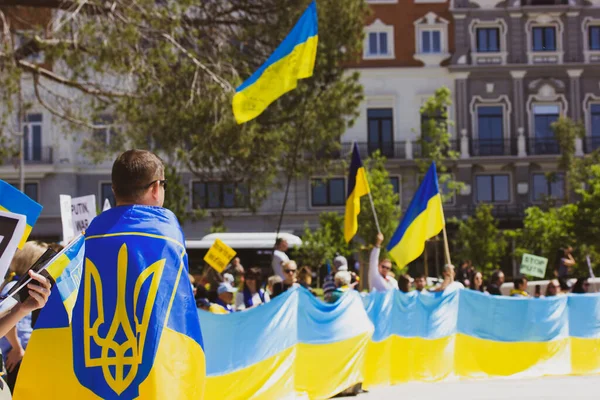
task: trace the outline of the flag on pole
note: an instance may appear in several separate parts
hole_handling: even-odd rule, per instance
[[[432,163],[401,221],[401,222],[389,243],[387,249],[392,257],[400,268],[405,266],[420,256],[423,252],[426,240],[438,234],[445,227],[445,222],[442,205],[442,201],[437,176],[435,163]]]
[[[0,210],[22,215],[26,216],[26,224],[24,233],[18,246],[21,249],[26,242],[42,210],[42,206],[20,191],[13,186],[2,180],[0,180]]]
[[[361,160],[357,144],[354,143],[348,180],[347,199],[346,203],[344,227],[344,237],[347,243],[354,237],[358,229],[358,220],[357,218],[360,213],[360,198],[365,195],[369,194],[370,190],[364,167]]]
[[[262,66],[248,79],[237,88],[233,100],[233,112],[237,122],[241,124],[257,117],[273,102],[284,94],[296,88],[298,79],[312,77],[316,57],[318,41],[318,23],[316,3],[314,0],[304,13],[288,35]]]

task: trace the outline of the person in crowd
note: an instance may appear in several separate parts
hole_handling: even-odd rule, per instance
[[[225,270],[224,272],[229,273],[236,279],[239,281],[241,277],[243,277],[245,273],[245,269],[242,265],[239,257],[235,257],[228,266]]]
[[[515,297],[529,297],[529,295],[526,290],[527,290],[528,282],[527,278],[523,277],[518,277],[513,280],[514,286],[515,287],[511,289],[510,296]]]
[[[273,293],[272,297],[275,297],[293,287],[297,287],[297,265],[295,261],[289,260],[283,264],[283,271],[285,275],[285,279],[282,280],[282,282],[276,283],[273,286]]]
[[[560,286],[559,281],[556,279],[552,279],[554,280],[550,280],[546,288],[545,295],[545,297],[550,297],[557,296],[559,292]]]
[[[348,271],[338,271],[335,276],[335,282],[336,288],[327,301],[329,303],[334,303],[338,301],[343,295],[345,293],[350,290],[351,276]]]
[[[442,276],[443,274],[443,279],[442,283],[435,288],[432,292],[439,292],[452,291],[465,288],[462,283],[455,280],[455,269],[454,265],[450,264],[446,264],[443,269]]]
[[[316,294],[312,288],[311,286],[312,282],[312,270],[307,266],[303,266],[298,270],[297,277],[297,281],[299,285],[303,287],[309,291],[315,296],[316,296]]]
[[[0,347],[7,370],[7,383],[12,391],[16,382],[18,371],[33,329],[31,313],[26,313],[0,340]],[[21,250],[17,250],[13,258],[9,267],[9,273],[7,278],[0,289],[0,296],[6,296],[11,289],[15,286],[21,277],[27,274],[29,269],[35,262],[38,258],[44,254],[48,247],[45,243],[30,241],[25,244]],[[9,310],[6,308],[0,308],[0,314]]]
[[[589,278],[581,277],[579,278],[578,278],[572,289],[572,293],[579,294],[589,293],[588,292],[589,288],[589,284],[588,279]]]
[[[390,259],[385,259],[380,262],[379,259],[381,247],[384,240],[384,237],[382,233],[378,233],[375,246],[371,252],[369,262],[369,271],[368,271],[370,291],[385,291],[398,288],[398,282],[390,274],[392,267],[392,263]]]
[[[216,314],[226,314],[234,312],[232,305],[234,297],[238,290],[232,286],[229,282],[222,282],[218,287],[217,291],[218,297],[217,301],[209,306],[209,311]]]
[[[188,273],[188,277],[193,291],[194,297],[195,299],[197,292],[196,279],[192,274]]]
[[[351,279],[350,288],[355,290],[360,291],[359,287],[360,281],[360,277],[356,272],[352,271],[351,273],[350,271]]]
[[[424,274],[420,273],[415,276],[414,281],[415,290],[419,292],[423,292],[425,290],[426,286],[426,278]]]
[[[331,294],[336,288],[334,280],[335,274],[340,271],[348,271],[348,264],[347,260],[344,256],[338,255],[333,259],[333,265],[331,273],[326,276],[324,282],[323,286],[324,300],[326,301]]]
[[[412,283],[412,278],[407,274],[401,274],[398,280],[398,288],[401,292],[406,293],[410,292],[410,288]]]
[[[471,279],[470,285],[470,289],[475,291],[484,292],[483,277],[482,273],[478,271],[475,271]]]
[[[224,273],[223,276],[223,280],[224,282],[228,282],[230,285],[235,286],[235,280],[234,276],[230,273]]]
[[[501,287],[504,283],[505,279],[504,273],[503,272],[499,270],[495,270],[492,274],[490,281],[490,283],[487,287],[487,292],[492,295],[502,295],[501,291]]]
[[[241,291],[238,291],[236,295],[235,306],[236,311],[244,310],[252,308],[270,301],[270,297],[268,293],[266,293],[262,286],[261,272],[259,268],[251,268],[245,273],[243,286]]]
[[[576,263],[572,255],[573,249],[571,246],[569,246],[563,249],[559,249],[557,256],[556,267],[556,274],[559,280],[567,280],[571,274],[572,269]]]
[[[206,298],[199,298],[197,299],[196,300],[196,305],[198,309],[202,309],[202,310],[210,312],[210,308],[211,304],[209,300]]]
[[[273,275],[273,276],[268,277],[267,282],[266,290],[272,299],[274,296],[274,285],[282,282],[282,278],[277,275]]]
[[[288,243],[285,239],[281,238],[277,238],[275,244],[275,249],[273,255],[272,262],[272,266],[274,274],[280,276],[284,280],[286,279],[284,272],[283,264],[289,261],[289,258],[286,253],[288,249]]]
[[[465,286],[469,286],[472,279],[472,276],[474,273],[471,260],[462,261],[459,269],[456,275],[456,280],[461,283]]]
[[[59,253],[64,249],[64,246],[58,243],[51,243],[47,245],[47,246],[58,254]]]

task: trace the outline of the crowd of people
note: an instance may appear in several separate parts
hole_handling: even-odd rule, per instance
[[[284,239],[277,239],[271,265],[273,274],[265,280],[260,268],[244,269],[239,258],[235,258],[224,272],[220,274],[208,267],[204,275],[198,281],[190,274],[190,279],[196,291],[198,307],[214,313],[226,313],[247,310],[268,302],[291,288],[302,286],[314,295],[313,283],[314,271],[309,265],[298,268],[298,264],[287,256],[288,244]],[[445,265],[442,272],[443,278],[438,284],[428,287],[427,277],[422,273],[411,276],[405,273],[395,277],[390,259],[380,259],[380,251],[384,238],[382,234],[378,234],[369,258],[368,277],[369,291],[398,290],[405,293],[414,290],[420,292],[439,292],[464,288],[492,295],[502,295],[501,287],[505,282],[505,274],[500,270],[494,271],[486,281],[482,271],[478,271],[469,260],[462,261],[458,270],[452,265]],[[543,293],[540,286],[536,284],[535,295],[528,294],[528,279],[524,276],[517,276],[513,281],[513,286],[506,294],[513,297],[549,297],[569,293],[585,293],[589,291],[588,279],[582,276],[570,287],[569,282],[575,262],[571,246],[558,251],[554,270],[555,278],[548,282]],[[347,258],[339,255],[334,258],[330,270],[323,280],[323,301],[331,303],[335,302],[348,290],[358,290],[360,278],[356,273],[349,270]]]

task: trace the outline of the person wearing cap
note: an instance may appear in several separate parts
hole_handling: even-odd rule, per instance
[[[342,271],[348,271],[348,264],[347,259],[343,256],[339,255],[334,258],[333,263],[333,269],[330,274],[326,276],[323,285],[324,301],[329,302],[331,294],[336,290],[335,277],[336,273]]]
[[[232,305],[234,298],[234,294],[238,291],[228,282],[223,282],[219,284],[217,291],[218,297],[216,302],[209,307],[209,311],[216,314],[226,314],[234,312]]]

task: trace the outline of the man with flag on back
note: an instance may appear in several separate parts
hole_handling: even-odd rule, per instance
[[[119,156],[113,165],[112,184],[117,206],[104,212],[93,220],[85,236],[85,261],[70,324],[61,298],[53,291],[48,304],[42,311],[25,357],[15,392],[15,399],[49,398],[106,399],[199,399],[203,397],[205,365],[201,331],[192,290],[189,284],[184,237],[175,215],[162,207],[167,183],[164,177],[164,165],[156,155],[146,151],[130,150]]]

